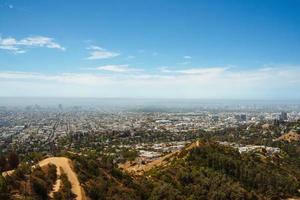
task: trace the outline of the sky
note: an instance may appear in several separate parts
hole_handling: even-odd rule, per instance
[[[296,100],[300,98],[300,0],[179,0],[79,0],[75,1],[47,0],[28,0],[24,1],[0,0],[0,97],[50,97],[149,98],[238,99]]]

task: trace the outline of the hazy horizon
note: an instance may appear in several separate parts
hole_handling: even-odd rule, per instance
[[[209,107],[224,107],[229,106],[233,107],[246,106],[266,106],[270,107],[279,106],[300,105],[300,100],[278,100],[240,99],[207,99],[167,98],[99,98],[77,97],[0,97],[0,106],[30,106],[34,105],[47,106],[58,106],[60,103],[64,106],[86,106],[90,107],[97,106],[102,106],[112,107],[116,106],[127,107],[146,107],[150,106],[159,107],[187,108],[208,106]]]

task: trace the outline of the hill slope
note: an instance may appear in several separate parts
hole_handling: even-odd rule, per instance
[[[209,199],[215,200],[240,199],[283,199],[300,196],[298,189],[300,188],[300,168],[294,165],[284,152],[271,155],[267,152],[261,151],[241,154],[235,149],[231,147],[222,145],[216,142],[202,140],[197,143],[198,145],[193,144],[182,150],[169,155],[163,160],[163,164],[153,165],[143,173],[133,175],[119,169],[110,157],[102,156],[95,154],[85,155],[67,154],[68,158],[49,158],[41,162],[42,167],[47,166],[51,163],[60,168],[67,174],[72,186],[68,188],[77,195],[78,200],[82,197],[79,192],[74,186],[82,187],[86,195],[86,199],[96,200],[105,199],[126,199],[131,200],[147,199],[151,200],[160,199],[180,200]],[[48,170],[44,170],[30,172],[25,170],[24,175],[20,178],[19,168],[13,175],[15,179],[7,179],[8,184],[5,188],[12,199],[16,199],[14,194],[23,195],[22,189],[17,190],[14,185],[26,185],[24,181],[17,180],[26,180],[26,176],[37,178],[40,182],[44,182],[48,184],[47,188],[48,195],[57,179],[53,177],[50,182],[42,178],[48,176]],[[32,195],[33,199],[39,199],[37,194],[33,192]],[[71,168],[69,159],[72,160],[73,168]],[[77,175],[78,179],[72,177]],[[49,194],[46,199],[50,199]]]
[[[38,165],[42,167],[43,166],[47,166],[45,165],[51,164],[55,165],[58,169],[57,168],[58,175],[59,177],[62,173],[62,171],[66,174],[70,182],[72,187],[72,191],[76,196],[76,200],[86,200],[85,195],[81,187],[77,177],[77,174],[73,171],[72,166],[71,160],[65,157],[50,157],[40,161]],[[54,191],[52,192],[57,192],[61,186],[61,182],[58,178],[53,188]]]

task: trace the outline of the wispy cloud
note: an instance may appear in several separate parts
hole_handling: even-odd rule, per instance
[[[122,73],[125,72],[129,72],[131,69],[128,68],[128,65],[106,65],[98,67],[95,69],[100,70],[112,72]]]
[[[300,67],[285,67],[278,68],[274,67],[251,69],[246,70],[241,68],[215,67],[211,68],[207,67],[176,70],[172,70],[167,67],[163,67],[159,70],[151,73],[144,71],[137,73],[124,73],[129,66],[100,66],[101,70],[115,71],[119,73],[100,74],[94,73],[71,73],[51,74],[20,72],[14,72],[0,71],[0,83],[1,95],[7,95],[11,91],[4,88],[19,88],[26,89],[24,85],[30,85],[26,91],[33,91],[47,96],[46,87],[55,90],[65,90],[63,95],[67,95],[69,90],[73,90],[75,95],[78,86],[82,92],[89,91],[91,96],[103,97],[108,96],[131,97],[156,97],[217,98],[279,98],[285,95],[285,98],[300,98],[300,96],[298,92],[300,88],[298,75],[300,74]],[[276,93],[280,89],[280,94]],[[81,93],[77,93],[79,97]],[[32,95],[36,93],[29,93]]]
[[[0,49],[9,51],[10,52],[17,54],[24,53],[26,52],[28,48],[33,47],[41,47],[45,48],[58,49],[64,51],[65,49],[66,48],[62,46],[56,42],[55,43],[53,38],[52,38],[41,36],[35,36],[31,37],[28,37],[18,40],[12,37],[2,38],[0,36]]]
[[[169,68],[168,66],[163,66],[159,68],[159,71],[163,73],[168,73],[172,72]]]
[[[187,55],[182,58],[187,59],[192,59],[192,57],[191,56],[187,56]]]
[[[108,81],[109,79],[110,78],[103,75],[96,75],[85,73],[63,73],[52,75],[54,74],[47,74],[31,72],[22,72],[6,71],[4,72],[0,72],[0,81],[3,80],[22,80],[27,82],[30,81],[42,81],[62,83],[74,84],[85,85],[96,85],[104,83]]]
[[[211,67],[209,68],[194,68],[182,70],[178,70],[175,72],[186,74],[207,74],[205,75],[210,74],[220,74],[226,71],[227,69],[227,67]]]
[[[179,69],[181,70],[175,69],[171,70],[169,67],[165,66],[159,68],[161,72],[166,73],[180,74],[193,75],[202,75],[219,74],[224,73],[225,71],[229,69],[229,67],[201,67],[195,68]]]
[[[119,73],[127,73],[131,72],[131,73],[135,72],[136,73],[140,73],[144,71],[145,70],[138,68],[133,68],[128,66],[130,65],[103,65],[105,66],[101,66],[96,68],[97,70],[101,70],[110,72]]]
[[[90,46],[86,49],[90,50],[89,54],[91,54],[86,58],[90,60],[101,59],[106,59],[116,57],[120,55],[120,53],[109,51],[101,47],[92,45],[93,46]]]

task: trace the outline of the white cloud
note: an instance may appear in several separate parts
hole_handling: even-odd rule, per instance
[[[0,49],[9,51],[16,54],[23,53],[25,53],[27,48],[32,47],[40,47],[56,49],[63,50],[64,52],[65,48],[66,47],[63,47],[59,44],[55,42],[53,38],[46,37],[42,36],[36,36],[32,37],[27,37],[20,40],[18,40],[12,37],[2,38],[0,36]]]
[[[0,46],[0,49],[5,50],[7,50],[14,53],[19,54],[27,52],[25,50],[21,50],[21,49],[15,46],[3,45],[4,46]]]
[[[91,55],[86,58],[90,60],[101,59],[106,59],[116,57],[120,55],[120,53],[108,51],[105,49],[101,47],[97,46],[96,46],[92,45],[94,46],[90,46],[86,49],[91,50],[89,53]]]
[[[209,68],[194,68],[182,70],[178,70],[175,72],[186,74],[207,74],[205,75],[210,74],[219,74],[225,72],[225,70],[228,68],[224,67],[213,67]]]
[[[19,92],[23,91],[25,85],[30,85],[27,89],[29,97],[38,94],[47,96],[49,86],[54,90],[60,90],[64,91],[63,95],[81,96],[80,92],[76,93],[77,87],[86,95],[97,97],[146,97],[189,98],[280,98],[300,98],[299,89],[300,91],[299,81],[300,67],[283,67],[279,68],[273,67],[268,68],[248,69],[220,67],[207,68],[194,68],[182,70],[171,70],[167,67],[163,67],[158,71],[151,73],[145,71],[137,73],[125,73],[128,66],[100,66],[101,70],[115,71],[120,73],[107,74],[87,73],[73,73],[49,74],[22,72],[10,72],[0,71],[0,95],[4,96],[12,93],[9,88],[20,88]],[[17,90],[15,96],[20,96]],[[84,91],[91,91],[88,95]],[[75,91],[72,94],[68,91]],[[161,71],[166,72],[161,75]]]
[[[160,72],[165,73],[169,73],[173,71],[169,70],[169,67],[165,66],[163,66],[159,68]]]
[[[224,72],[230,68],[228,67],[205,67],[191,68],[179,70],[172,70],[168,67],[166,66],[162,66],[164,67],[159,68],[161,72],[167,73],[191,75],[211,75],[211,74],[215,75],[220,74]]]
[[[103,65],[105,66],[100,66],[93,69],[99,70],[111,72],[117,73],[121,73],[136,72],[140,72],[144,71],[142,69],[134,68],[130,68],[129,65]]]
[[[108,71],[113,72],[117,72],[119,73],[131,71],[130,70],[128,67],[127,69],[128,65],[104,65],[106,66],[102,66],[95,68],[98,70]]]
[[[8,71],[4,72],[0,72],[0,80],[22,80],[26,82],[36,82],[34,81],[50,82],[65,83],[69,84],[90,85],[90,86],[95,85],[103,84],[109,82],[109,77],[101,75],[96,75],[85,73],[64,73],[53,75],[39,73],[29,72],[21,72]]]
[[[98,50],[103,51],[106,50],[101,47],[93,45],[90,46],[86,48],[89,50]]]
[[[66,49],[59,44],[53,41],[53,39],[48,37],[38,36],[34,36],[36,37],[28,37],[21,40],[16,43],[18,45],[30,46],[35,47],[40,47],[53,48],[63,50],[65,50]]]
[[[185,56],[182,58],[187,59],[192,59],[192,57],[190,56]]]

